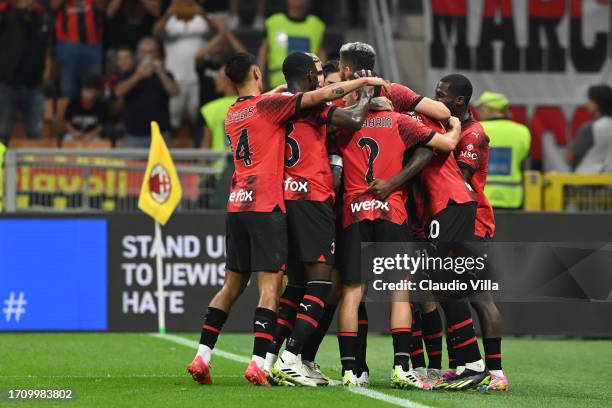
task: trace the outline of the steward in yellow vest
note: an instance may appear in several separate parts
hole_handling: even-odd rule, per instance
[[[531,134],[527,127],[511,120],[508,111],[509,101],[504,95],[492,92],[485,91],[476,103],[479,120],[490,140],[489,170],[485,190],[485,194],[494,208],[501,208],[516,209],[523,207],[523,165],[529,153],[531,145]]]
[[[308,14],[308,1],[288,2],[288,13],[275,13],[265,21],[266,36],[260,49],[258,62],[261,67],[266,66],[268,74],[268,85],[272,88],[286,83],[282,72],[282,64],[287,55],[293,52],[305,52],[318,54],[321,59],[325,60],[321,47],[325,32],[326,26],[318,17]]]

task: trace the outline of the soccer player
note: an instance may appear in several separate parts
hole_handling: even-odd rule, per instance
[[[331,275],[335,249],[335,220],[333,208],[334,190],[326,143],[326,123],[353,131],[359,130],[366,114],[373,88],[364,88],[361,93],[365,96],[356,107],[350,110],[339,109],[331,103],[302,112],[300,118],[286,123],[286,141],[285,175],[283,184],[289,236],[288,284],[281,298],[277,332],[271,349],[266,358],[268,366],[278,352],[283,339],[282,334],[291,331],[286,348],[272,368],[272,375],[275,382],[285,381],[304,386],[329,385],[327,381],[310,361],[304,365],[298,357],[309,338],[314,334],[325,315],[325,308],[332,284]],[[289,93],[306,92],[317,89],[322,81],[318,76],[317,64],[312,55],[304,53],[293,53],[286,58],[282,67]],[[331,322],[329,317],[323,323],[328,327]],[[295,292],[302,292],[304,296],[294,297]]]
[[[463,249],[460,243],[472,240],[476,211],[476,200],[470,185],[465,182],[453,155],[448,152],[418,148],[420,160],[430,160],[427,166],[412,180],[408,204],[411,209],[411,223],[420,222],[425,227],[424,231],[429,241],[433,243],[434,255],[445,257],[450,250],[459,251]],[[432,301],[420,303],[426,342],[433,344],[427,349],[431,354],[430,368],[435,369],[427,371],[416,368],[415,374],[421,378],[427,378],[433,385],[454,390],[473,388],[480,386],[488,381],[488,375],[481,358],[477,343],[468,305],[464,302],[452,301],[445,301],[441,303],[446,315],[448,332],[449,356],[458,360],[463,367],[443,380],[439,371],[441,359],[441,339],[442,335],[436,303]],[[392,180],[375,180],[370,189],[381,200],[408,181],[411,170],[411,162]],[[441,133],[445,132],[442,125],[420,114],[410,113],[414,119]],[[413,366],[419,367],[423,362],[419,359],[417,365],[413,359]],[[422,151],[429,151],[429,157],[420,155]],[[438,321],[433,327],[429,320]]]
[[[325,77],[324,85],[332,84],[341,81],[339,64],[338,60],[329,60],[323,65],[324,79]]]
[[[384,93],[391,101],[395,111],[401,113],[409,111],[415,111],[444,122],[450,118],[450,112],[444,104],[418,94],[406,86],[396,83],[390,83],[390,92]],[[339,62],[340,78],[343,80],[361,75],[366,75],[374,70],[376,57],[376,53],[373,47],[366,43],[354,42],[344,44],[340,49],[340,58]],[[363,371],[363,382],[367,383],[369,374],[367,368],[367,364],[365,360],[367,343],[368,321],[365,304],[361,304],[359,310],[360,317],[359,322],[359,358]],[[335,103],[342,104],[342,100],[338,99]]]
[[[476,241],[487,242],[493,238],[495,230],[495,222],[493,210],[484,192],[488,170],[489,140],[480,123],[473,118],[468,107],[472,94],[472,85],[468,78],[459,74],[451,74],[442,78],[436,86],[436,99],[446,105],[454,115],[460,119],[462,124],[461,139],[454,152],[455,157],[464,178],[475,191],[478,203],[475,222],[474,237]],[[482,299],[471,302],[481,323],[486,364],[492,377],[487,390],[507,391],[509,387],[509,382],[502,369],[501,339],[502,333],[502,317],[490,293],[484,293]]]
[[[348,386],[358,386],[357,347],[358,309],[363,297],[364,284],[360,271],[361,242],[404,242],[408,239],[406,223],[405,194],[403,190],[393,191],[384,202],[377,200],[366,190],[375,178],[389,178],[401,172],[405,151],[415,146],[423,145],[430,146],[446,151],[452,151],[458,140],[460,130],[457,118],[451,118],[451,131],[446,135],[442,135],[403,115],[392,111],[369,112],[361,130],[353,134],[341,133],[337,136],[336,143],[344,161],[343,183],[344,187],[342,220],[343,230],[340,267],[343,284],[342,302],[339,313],[339,330],[338,337],[343,373],[343,385]],[[429,385],[415,377],[409,370],[408,348],[411,331],[411,310],[407,301],[392,302],[390,323],[394,348],[394,365],[391,379],[394,386],[404,388],[410,386],[425,388]]]
[[[401,113],[412,111],[418,112],[436,120],[447,121],[451,115],[448,108],[442,103],[420,95],[409,88],[403,85],[396,83],[390,83],[390,91],[386,96],[391,100],[394,110]],[[339,66],[341,79],[345,80],[359,75],[361,71],[373,71],[376,57],[376,53],[373,47],[367,43],[357,42],[344,44],[340,49],[340,55]]]
[[[372,86],[386,85],[383,80],[370,78],[345,82],[309,92],[292,94],[282,93],[263,94],[262,74],[253,55],[246,53],[239,53],[229,59],[225,66],[225,73],[237,88],[239,97],[236,103],[230,107],[225,123],[225,131],[231,143],[235,168],[228,203],[226,222],[226,271],[224,285],[210,302],[203,326],[198,352],[187,369],[196,382],[203,384],[211,384],[210,367],[211,354],[219,334],[231,308],[246,286],[252,272],[257,272],[259,295],[259,300],[253,320],[254,342],[252,359],[245,372],[245,379],[256,385],[269,385],[263,369],[265,355],[273,336],[277,315],[278,300],[282,281],[282,271],[285,267],[287,251],[285,208],[282,185],[284,169],[285,123],[290,119],[300,114],[301,110],[317,106],[367,85]]]

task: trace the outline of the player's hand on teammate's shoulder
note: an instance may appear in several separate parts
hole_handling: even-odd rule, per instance
[[[386,93],[390,93],[390,83],[384,79],[379,77],[364,77],[365,81],[365,86],[380,86],[384,89]]]
[[[372,86],[382,86],[388,94],[390,91],[390,82],[380,77],[379,78],[375,71],[363,69],[353,73],[353,77],[356,79],[365,78],[372,79],[372,82],[369,81],[367,85]]]
[[[387,98],[383,96],[379,96],[379,97],[372,98],[370,101],[370,105],[369,110],[374,111],[393,111],[394,109],[392,102],[392,101]]]
[[[374,71],[370,70],[363,69],[358,71],[357,71],[353,74],[355,78],[370,77],[377,77],[376,73]]]

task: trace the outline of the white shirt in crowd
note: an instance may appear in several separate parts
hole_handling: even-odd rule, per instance
[[[592,125],[593,141],[593,145],[584,156],[575,170],[576,173],[593,173],[612,172],[612,117],[608,116],[602,116],[594,121]]]
[[[177,82],[190,83],[197,83],[197,77],[194,58],[197,51],[205,42],[205,35],[209,29],[207,22],[201,15],[195,15],[191,20],[187,21],[179,19],[175,16],[171,16],[167,21],[165,29],[166,34],[164,44],[166,52],[166,69],[171,72]]]

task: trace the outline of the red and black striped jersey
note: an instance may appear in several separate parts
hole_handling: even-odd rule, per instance
[[[231,144],[235,169],[232,179],[227,212],[272,212],[276,207],[285,212],[283,189],[283,182],[285,151],[285,125],[287,121],[298,114],[300,110],[302,94],[281,93],[283,94],[266,94],[253,97],[241,97],[230,107],[225,120],[225,132]]]
[[[489,140],[480,123],[472,118],[462,125],[461,138],[454,152],[455,158],[460,167],[465,167],[473,174],[470,183],[474,190],[476,195],[478,204],[475,227],[475,235],[479,237],[493,237],[495,232],[495,222],[493,210],[484,192],[488,170],[489,148]]]
[[[337,147],[343,158],[343,183],[344,189],[342,223],[344,228],[356,222],[367,220],[384,219],[397,224],[403,224],[407,218],[405,203],[405,189],[394,191],[385,201],[379,201],[371,194],[366,192],[369,184],[375,179],[389,179],[402,170],[405,152],[413,147],[427,144],[436,133],[424,125],[400,113],[399,112],[369,112],[361,128],[357,133],[339,132],[336,138]]]
[[[299,200],[326,201],[334,196],[333,184],[327,149],[327,125],[336,106],[330,103],[320,108],[316,108],[303,111],[299,120],[287,122],[286,128],[285,174],[283,186],[285,200]]]
[[[102,33],[104,21],[104,17],[102,12],[95,9],[95,0],[65,0],[61,7],[56,12],[55,25],[56,40],[60,42],[98,44],[102,42]]]
[[[418,232],[429,223],[433,216],[447,207],[450,201],[460,204],[477,200],[471,187],[464,179],[453,155],[449,152],[445,152],[434,149],[434,156],[428,164],[409,184],[410,191],[408,205],[410,209],[410,221],[415,235],[419,236]],[[441,124],[421,114],[410,112],[408,116],[437,132],[442,134],[446,131]]]

